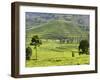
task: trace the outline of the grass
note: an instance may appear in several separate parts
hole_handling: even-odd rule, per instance
[[[72,57],[72,50],[77,51],[78,49],[78,45],[80,44],[66,44],[68,43],[61,44],[58,42],[54,41],[50,40],[52,41],[44,41],[42,45],[39,47],[38,46],[38,51],[37,56],[38,54],[38,58],[36,61],[35,51],[34,46],[27,45],[30,43],[28,42],[27,41],[26,46],[30,46],[32,49],[32,53],[31,60],[26,60],[26,67],[33,67],[48,66],[58,66],[73,65],[80,65],[89,64],[89,55],[85,55],[85,54],[79,56],[79,54],[77,53],[73,54],[76,56],[74,57]]]

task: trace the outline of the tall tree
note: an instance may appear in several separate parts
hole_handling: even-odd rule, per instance
[[[31,40],[30,46],[31,45],[33,45],[36,53],[36,61],[37,59],[37,47],[39,47],[42,43],[42,42],[38,36],[39,35],[34,35]]]

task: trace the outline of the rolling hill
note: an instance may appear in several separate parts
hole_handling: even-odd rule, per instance
[[[28,30],[26,30],[26,35],[27,33],[26,37],[31,37],[36,34],[37,36],[38,34],[41,38],[45,38],[49,37],[53,38],[59,35],[60,37],[69,36],[76,36],[87,35],[88,33],[89,32],[82,29],[78,26],[73,25],[72,23],[64,20],[52,20],[48,22],[41,25],[37,26],[34,28],[32,28]]]

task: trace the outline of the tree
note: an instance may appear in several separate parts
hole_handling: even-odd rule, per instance
[[[39,39],[38,35],[35,35],[34,37],[33,35],[30,45],[33,45],[36,52],[36,61],[37,59],[37,47],[39,47],[42,43],[43,42]]]
[[[29,47],[27,47],[26,50],[26,60],[30,60],[30,58],[32,54],[32,49]]]
[[[81,40],[79,46],[79,54],[89,54],[89,49],[88,51],[89,47],[89,43],[88,40]]]

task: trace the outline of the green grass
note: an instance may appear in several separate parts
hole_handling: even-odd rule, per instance
[[[68,43],[60,44],[59,42],[51,41],[46,41],[39,47],[38,48],[38,54],[37,52],[38,57],[36,58],[38,58],[36,61],[35,51],[34,46],[32,46],[28,45],[29,42],[26,43],[26,46],[30,46],[32,49],[32,53],[31,60],[27,60],[26,63],[26,67],[33,67],[48,66],[57,66],[72,65],[78,65],[89,64],[89,55],[80,55],[80,57],[78,53],[73,54],[76,56],[74,57],[72,57],[72,50],[75,51],[79,50],[78,49],[78,44],[66,44]]]

